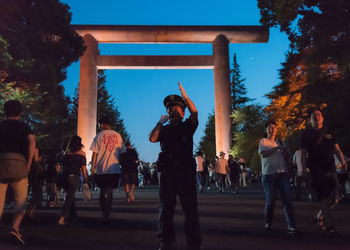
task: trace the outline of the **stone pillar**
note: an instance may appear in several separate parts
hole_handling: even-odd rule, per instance
[[[219,155],[220,151],[225,152],[227,157],[232,144],[231,137],[231,106],[230,83],[229,53],[228,40],[224,35],[218,35],[213,44],[214,70],[214,81],[215,103],[215,107],[216,149],[216,155]]]
[[[86,50],[80,60],[80,73],[79,90],[78,113],[78,120],[77,133],[82,139],[82,144],[84,145],[86,154],[87,162],[91,160],[92,153],[89,148],[93,139],[96,134],[97,105],[97,66],[98,42],[91,34],[86,34],[83,38],[86,46],[87,46]]]

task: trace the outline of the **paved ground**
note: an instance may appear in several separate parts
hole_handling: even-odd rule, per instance
[[[273,229],[270,233],[263,230],[263,212],[264,202],[263,195],[260,185],[255,184],[235,195],[231,193],[220,194],[215,190],[199,194],[199,205],[201,228],[205,249],[217,250],[234,249],[248,250],[253,249],[285,250],[292,249],[324,250],[332,249],[341,250],[350,249],[350,204],[348,200],[341,202],[334,213],[337,227],[339,231],[338,237],[330,237],[323,233],[318,231],[311,221],[311,217],[316,210],[318,203],[306,201],[294,202],[295,207],[299,233],[291,236],[286,233],[286,226],[280,201],[276,205]],[[34,222],[23,222],[22,230],[26,243],[25,249],[35,250],[50,249],[93,249],[102,250],[117,249],[124,250],[141,249],[145,250],[152,249],[157,249],[156,230],[157,208],[157,187],[148,187],[136,191],[136,201],[130,205],[123,202],[124,196],[122,191],[116,192],[111,221],[109,225],[102,223],[96,192],[93,193],[94,200],[86,203],[80,199],[81,193],[77,195],[79,200],[77,203],[79,219],[68,227],[60,227],[56,224],[60,208],[46,209],[37,209]],[[5,208],[3,222],[0,226],[0,249],[10,250],[19,248],[10,244],[7,237],[7,232],[13,211]],[[186,244],[183,232],[183,224],[184,218],[179,204],[176,209],[175,220],[177,239],[173,249],[179,250],[186,249]]]

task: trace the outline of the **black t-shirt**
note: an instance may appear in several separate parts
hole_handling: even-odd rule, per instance
[[[33,134],[33,132],[28,125],[18,120],[5,120],[0,123],[0,152],[10,152],[22,154],[26,159],[28,156],[28,147],[29,143],[28,139],[28,135]]]
[[[316,174],[320,171],[325,172],[335,171],[334,155],[334,145],[337,144],[333,134],[328,128],[324,128],[320,129],[310,128],[305,131],[302,136],[300,147],[306,149],[308,154],[307,157],[307,167],[310,168],[312,174]]]
[[[66,154],[61,158],[60,163],[62,164],[63,168],[62,174],[65,175],[71,175],[71,174],[79,176],[80,174],[80,170],[82,166],[86,166],[86,157],[82,155],[78,154]]]
[[[138,156],[138,155],[135,149],[126,148],[126,152],[125,152],[120,155],[120,163],[122,166],[122,170],[124,173],[127,172],[136,172],[137,174],[138,162],[137,164]]]
[[[193,158],[193,136],[198,126],[198,119],[193,120],[189,118],[185,120],[185,121],[178,125],[173,125],[169,124],[161,127],[158,140],[160,142],[161,150],[168,155],[168,159],[173,160],[178,160],[189,159]]]
[[[210,160],[204,159],[203,166],[203,173],[208,173],[209,161]]]
[[[234,160],[235,161],[230,162],[232,161],[228,161],[229,166],[230,170],[230,174],[231,176],[238,175],[241,171],[240,166],[238,162]]]

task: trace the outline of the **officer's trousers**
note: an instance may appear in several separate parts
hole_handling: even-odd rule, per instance
[[[158,229],[158,237],[160,241],[171,245],[175,239],[174,225],[173,220],[177,196],[178,194],[185,216],[185,220],[184,229],[187,241],[190,247],[196,247],[201,245],[201,239],[200,235],[197,197],[196,184],[196,174],[195,169],[192,165],[185,166],[181,166],[174,164],[163,169],[160,175],[159,204]]]

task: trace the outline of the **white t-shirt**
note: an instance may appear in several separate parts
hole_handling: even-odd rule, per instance
[[[121,167],[119,163],[119,155],[126,151],[120,134],[112,130],[104,130],[96,135],[90,147],[90,150],[97,153],[96,166],[95,165],[96,170],[96,174],[121,174]]]
[[[197,168],[197,172],[199,172],[203,171],[203,167],[204,159],[202,156],[197,156],[196,159]]]
[[[284,159],[284,157],[281,150],[277,150],[272,154],[267,157],[263,157],[261,153],[263,151],[271,149],[278,146],[277,143],[266,138],[260,139],[258,152],[261,158],[262,172],[263,175],[270,175],[276,173],[288,173],[288,169]]]
[[[293,158],[293,163],[294,161],[297,167],[297,174],[298,176],[302,176],[303,172],[301,161],[301,150],[298,150],[294,153]]]

